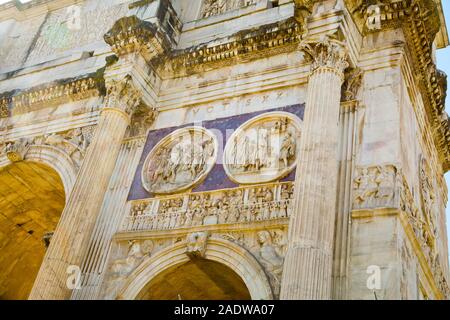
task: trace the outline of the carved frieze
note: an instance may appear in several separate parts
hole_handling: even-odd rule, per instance
[[[300,42],[303,30],[303,26],[297,22],[293,17],[284,21],[270,24],[255,29],[243,31],[229,37],[230,41],[225,43],[217,44],[204,44],[176,52],[175,51],[171,61],[170,73],[183,74],[187,72],[185,70],[202,72],[212,67],[217,68],[232,64],[238,60],[243,61],[265,57],[268,55],[280,54],[286,52],[291,52],[297,50]],[[165,63],[160,68],[166,68]]]
[[[397,167],[393,165],[382,165],[380,166],[360,167],[356,169],[355,177],[353,181],[354,209],[388,208],[398,208],[400,192],[399,173]]]
[[[203,0],[202,14],[202,18],[207,18],[213,16],[219,15],[229,11],[241,8],[250,6],[256,4],[257,0]]]
[[[286,176],[295,168],[298,154],[298,142],[300,138],[301,130],[301,121],[292,114],[284,113],[268,113],[250,120],[239,128],[230,138],[225,148],[224,157],[224,167],[227,174],[231,180],[237,183],[242,184],[264,183],[280,179]]]
[[[130,214],[125,218],[120,232],[162,230],[169,230],[210,225],[227,225],[268,221],[288,218],[291,214],[291,206],[293,199],[293,182],[262,185],[257,187],[249,187],[202,193],[195,193],[159,199],[150,199],[133,202]]]
[[[184,191],[194,186],[202,181],[212,169],[217,160],[218,146],[217,139],[213,133],[201,127],[191,127],[178,130],[158,143],[148,156],[145,162],[142,173],[142,182],[144,187],[149,193],[160,194],[167,194]]]
[[[103,79],[98,75],[90,75],[81,79],[66,79],[56,84],[52,83],[16,93],[7,94],[0,98],[0,118],[5,118],[10,115],[18,115],[44,108],[57,105],[103,95],[104,87]]]
[[[404,176],[402,179],[402,187],[400,207],[402,211],[406,216],[409,224],[412,229],[414,236],[420,247],[421,253],[424,256],[429,269],[433,275],[435,282],[438,288],[445,297],[450,297],[450,293],[448,284],[448,280],[442,268],[440,256],[438,250],[436,228],[432,219],[423,201],[423,192],[421,189],[421,194],[422,210],[417,207],[413,195]],[[420,178],[422,185],[424,180]]]

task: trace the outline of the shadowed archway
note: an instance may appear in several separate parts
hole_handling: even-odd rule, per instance
[[[156,277],[142,290],[136,299],[143,300],[251,300],[250,294],[243,280],[232,270],[222,264],[212,261],[200,259],[196,259],[171,268],[163,272]]]
[[[0,168],[0,300],[20,300],[27,299],[38,272],[46,250],[46,243],[43,238],[48,239],[51,232],[55,231],[57,225],[65,204],[65,194],[63,182],[57,172],[48,166],[40,163],[28,161],[22,161]]]
[[[267,277],[262,267],[252,254],[244,248],[228,240],[218,237],[213,237],[208,240],[205,253],[204,258],[199,261],[191,260],[186,253],[186,242],[180,242],[159,252],[144,260],[129,277],[117,296],[118,300],[129,300],[142,299],[146,295],[150,286],[165,277],[160,274],[166,275],[167,279],[171,279],[176,282],[180,275],[198,268],[197,274],[205,275],[205,269],[211,268],[218,270],[221,274],[222,280],[215,283],[223,283],[224,278],[234,284],[231,288],[241,293],[245,292],[240,283],[247,289],[252,300],[273,300],[272,290]],[[228,282],[228,287],[222,285],[218,287],[224,290],[230,288]],[[187,295],[180,298],[185,300],[190,299]],[[208,271],[206,274],[213,272],[218,271]],[[207,299],[215,299],[208,296]],[[197,265],[198,263],[208,263],[204,264]],[[208,290],[208,287],[201,290]]]

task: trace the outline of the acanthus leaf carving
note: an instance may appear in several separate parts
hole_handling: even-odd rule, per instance
[[[450,292],[447,278],[442,268],[441,261],[436,241],[436,230],[425,203],[423,197],[427,197],[427,193],[423,194],[424,177],[420,178],[421,199],[422,210],[419,209],[415,203],[413,195],[407,182],[405,177],[403,177],[400,207],[402,211],[406,216],[410,226],[413,230],[415,239],[419,243],[421,251],[425,259],[429,269],[432,272],[436,285],[445,298],[450,298]],[[419,175],[423,175],[423,170],[427,166],[422,164]],[[424,185],[428,185],[426,181]]]
[[[141,97],[142,95],[139,89],[134,85],[133,81],[132,76],[128,74],[121,79],[110,79],[106,84],[107,92],[105,105],[104,110],[109,109],[118,110],[126,114],[130,117],[133,115],[137,108],[141,103]]]
[[[334,38],[334,32],[332,33],[323,35],[318,39],[305,39],[300,44],[300,49],[307,54],[312,61],[311,72],[314,72],[322,68],[328,68],[335,71],[344,81],[344,72],[349,66],[348,60],[348,55],[345,43]]]

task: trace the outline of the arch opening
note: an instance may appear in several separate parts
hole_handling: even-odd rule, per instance
[[[45,254],[47,246],[51,238],[51,234],[55,231],[65,204],[65,193],[63,183],[58,173],[48,166],[40,163],[28,161],[22,161],[11,164],[0,169],[0,300],[23,300],[28,298]]]
[[[251,300],[250,292],[244,282],[239,275],[230,268],[220,263],[214,261],[202,259],[195,259],[172,267],[162,272],[149,282],[137,296],[137,300]]]

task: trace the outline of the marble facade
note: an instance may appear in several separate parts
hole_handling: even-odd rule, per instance
[[[0,299],[175,299],[410,299],[450,299],[450,280],[445,210],[448,200],[444,174],[450,170],[450,121],[445,109],[446,75],[436,68],[435,50],[450,45],[440,0],[373,1],[371,5],[355,0],[262,0],[240,1],[204,0],[34,0],[28,3],[8,2],[0,6]]]

